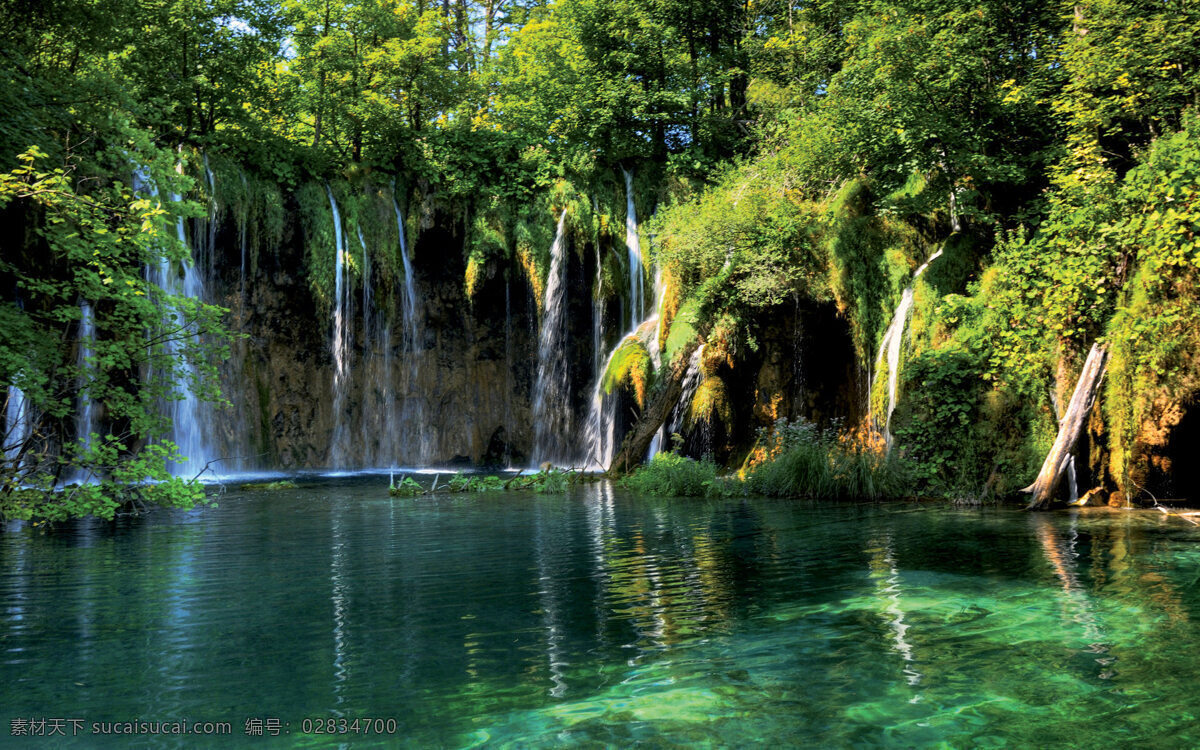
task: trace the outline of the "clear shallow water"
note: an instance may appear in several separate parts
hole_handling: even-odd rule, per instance
[[[96,737],[85,728],[98,721],[229,721],[233,740],[253,746],[335,746],[348,740],[301,733],[304,718],[393,717],[397,736],[354,736],[353,746],[467,747],[650,746],[883,746],[1024,747],[1197,746],[1196,708],[1200,674],[1200,529],[1156,514],[1033,514],[1004,510],[964,511],[941,507],[816,505],[760,500],[697,501],[638,498],[598,484],[560,496],[497,494],[392,500],[378,477],[356,482],[319,481],[295,491],[225,494],[218,509],[156,512],[112,525],[87,521],[49,534],[24,527],[0,535],[0,744],[43,746],[9,734],[12,717],[84,718],[84,732],[53,746],[188,747],[229,744],[230,738]],[[245,719],[279,718],[291,735],[247,737]]]

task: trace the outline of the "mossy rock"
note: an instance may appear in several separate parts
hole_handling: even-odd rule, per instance
[[[605,393],[611,394],[615,388],[627,387],[632,390],[639,406],[644,408],[652,374],[652,365],[649,353],[645,346],[636,338],[630,337],[623,341],[611,358],[609,364],[604,373],[602,382]]]
[[[239,489],[243,491],[276,491],[293,489],[297,489],[298,485],[294,482],[290,480],[279,480],[271,482],[247,483],[240,485]]]

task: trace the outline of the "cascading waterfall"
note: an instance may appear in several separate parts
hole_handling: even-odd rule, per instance
[[[211,408],[199,399],[191,387],[198,377],[195,365],[182,355],[186,345],[198,343],[198,335],[184,316],[183,311],[175,309],[165,312],[164,324],[175,329],[164,344],[166,351],[183,371],[172,383],[172,396],[166,400],[164,408],[172,423],[170,433],[164,437],[175,443],[184,460],[170,465],[172,476],[196,476],[204,472],[215,455],[208,440]],[[203,275],[192,258],[188,258],[177,268],[168,257],[163,257],[159,264],[147,268],[148,279],[166,293],[204,302],[206,298]],[[134,189],[157,200],[159,194],[156,184],[138,169],[134,176]],[[177,217],[175,226],[177,238],[182,245],[190,250],[182,217]],[[172,194],[172,201],[180,201],[180,196]]]
[[[15,385],[9,385],[7,392],[4,439],[5,455],[9,460],[15,460],[19,455],[23,446],[29,439],[32,433],[32,422],[29,405],[23,391]]]
[[[600,242],[595,242],[596,273],[592,295],[593,309],[593,375],[596,379],[600,378],[603,353],[603,324],[604,306],[601,294],[602,288],[602,266],[601,247]],[[593,214],[598,216],[600,212],[598,196],[593,196]]]
[[[543,318],[539,339],[537,375],[533,395],[533,416],[535,435],[533,456],[535,466],[546,461],[560,462],[568,457],[562,447],[569,442],[570,428],[569,377],[565,353],[566,323],[566,266],[564,260],[566,244],[564,231],[566,215],[565,208],[559,218],[555,237],[551,249],[551,262],[545,295]]]
[[[627,195],[626,236],[630,281],[630,329],[635,331],[643,316],[643,272],[633,186],[633,174],[629,169],[623,169]]]
[[[654,280],[654,316],[657,320],[658,324],[647,348],[653,365],[656,370],[661,367],[660,356],[660,342],[663,332],[664,319],[662,313],[662,306],[666,290],[660,266],[656,261]],[[651,459],[661,451],[669,433],[668,425],[665,421],[651,441],[647,455],[647,460]]]
[[[942,254],[943,246],[930,256],[914,273],[910,285],[903,291],[901,300],[884,335],[875,364],[875,374],[871,379],[870,392],[873,393],[880,368],[885,358],[888,366],[888,400],[882,432],[889,451],[894,440],[890,432],[890,421],[896,402],[902,343],[908,316],[913,303],[915,282],[936,258]]]
[[[652,440],[650,451],[648,458],[652,458],[661,451],[669,436],[679,432],[684,428],[687,415],[690,409],[692,401],[702,381],[701,365],[705,344],[701,344],[692,354],[682,382],[682,389],[679,401]]]
[[[511,430],[513,422],[512,395],[513,389],[513,352],[511,298],[511,287],[510,280],[506,276],[505,283],[505,391],[504,424],[507,430]],[[506,468],[512,464],[511,437],[507,432],[504,444],[504,460]]]
[[[370,328],[373,308],[372,303],[371,271],[370,258],[367,246],[361,226],[357,230],[357,235],[362,251],[362,263],[361,267],[362,283],[363,341],[369,344],[371,337]]]
[[[350,373],[349,356],[351,345],[349,326],[350,314],[350,298],[348,286],[345,282],[345,257],[346,249],[340,213],[331,187],[326,185],[331,208],[335,234],[335,298],[331,347],[334,363],[333,392],[333,420],[334,426],[331,450],[331,462],[334,467],[342,467],[346,459],[346,390]]]
[[[388,431],[393,436],[399,434],[398,430],[406,427],[416,431],[417,439],[406,439],[404,444],[415,447],[417,453],[408,458],[417,463],[425,463],[431,454],[431,447],[425,423],[423,397],[418,387],[422,347],[415,276],[407,245],[404,217],[401,211],[396,194],[395,181],[392,185],[393,206],[397,224],[400,258],[404,274],[401,302],[401,312],[403,321],[407,365],[403,391],[405,395],[401,412],[397,414],[395,398],[389,400]]]
[[[238,226],[238,233],[240,249],[240,274],[239,293],[243,316],[245,311],[246,299],[247,255],[247,233],[249,222],[248,217],[239,217]],[[241,180],[246,202],[249,203],[249,190],[246,176],[244,170],[239,173]]]
[[[605,394],[603,388],[603,374],[607,369],[620,346],[619,343],[609,354],[604,362],[594,385],[589,416],[585,426],[584,441],[587,452],[583,463],[588,470],[605,472],[611,463],[615,454],[615,430],[617,399]]]
[[[204,269],[211,268],[215,254],[219,208],[216,198],[215,176],[209,165],[207,155],[203,155],[203,164],[208,187],[209,211],[206,222],[206,243],[200,256],[196,258],[197,265]]]
[[[584,439],[587,452],[585,463],[592,470],[607,470],[615,454],[616,399],[605,394],[602,387],[603,374],[626,337],[636,335],[643,325],[658,316],[658,307],[661,303],[661,276],[656,268],[655,291],[656,295],[655,308],[650,319],[643,320],[643,269],[633,187],[633,172],[623,168],[627,195],[626,206],[626,241],[630,274],[630,310],[631,326],[629,334],[618,342],[599,371],[594,388],[591,408],[585,428]],[[658,354],[658,335],[653,335],[649,347],[652,360],[657,367]]]
[[[80,449],[85,451],[91,448],[91,434],[98,432],[97,414],[87,388],[87,373],[91,366],[90,361],[92,357],[95,338],[95,322],[91,305],[86,301],[81,301],[81,317],[79,329],[77,362],[80,372],[77,382],[77,397],[78,401],[75,422],[76,436]]]
[[[362,276],[362,365],[359,370],[363,392],[359,405],[360,443],[356,451],[360,464],[373,457],[378,465],[392,453],[392,436],[388,416],[391,402],[390,353],[387,339],[383,336],[386,326],[378,325],[379,335],[376,340],[372,339],[372,323],[377,316],[373,303],[370,254],[361,226],[356,226],[356,233],[362,252],[360,269]],[[383,409],[375,409],[368,400],[373,396],[382,402]],[[372,444],[376,448],[373,456],[370,451]],[[379,351],[377,358],[372,347]]]
[[[411,349],[415,351],[418,346],[417,319],[417,300],[413,270],[407,247],[403,216],[396,197],[394,180],[392,184],[393,196],[393,203],[398,229],[401,261],[404,273],[404,285],[402,301],[402,314]]]

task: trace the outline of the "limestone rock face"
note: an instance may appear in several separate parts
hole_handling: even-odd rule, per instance
[[[532,439],[530,393],[536,342],[536,311],[525,279],[506,279],[492,268],[472,300],[465,297],[462,237],[447,216],[422,214],[422,232],[412,251],[417,298],[417,339],[407,340],[395,301],[400,290],[374,289],[371,312],[365,316],[361,297],[352,300],[351,352],[340,412],[335,414],[334,369],[330,341],[332,317],[319,308],[306,278],[304,239],[296,220],[289,223],[282,246],[257,258],[253,274],[243,280],[240,264],[216,265],[213,300],[231,310],[226,320],[231,330],[243,336],[232,343],[230,359],[220,364],[222,389],[232,406],[218,410],[213,420],[214,442],[224,458],[223,469],[351,468],[449,464],[464,457],[475,463],[483,458],[497,429],[504,428],[507,458],[517,464],[524,459]],[[234,241],[235,227],[223,224],[217,242]]]
[[[1148,416],[1142,421],[1131,452],[1130,478],[1135,495],[1149,493],[1156,498],[1200,497],[1200,471],[1196,458],[1200,453],[1200,405],[1193,400],[1183,402],[1163,394],[1153,400]]]

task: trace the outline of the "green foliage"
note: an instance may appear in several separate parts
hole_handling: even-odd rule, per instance
[[[432,494],[436,492],[463,493],[470,493],[531,490],[539,494],[558,494],[566,492],[569,485],[577,475],[573,472],[550,467],[546,467],[539,471],[531,474],[521,474],[507,479],[494,475],[482,475],[457,473],[444,483],[424,487],[410,476],[403,477],[399,482],[390,481],[389,492],[392,496],[409,497]]]
[[[505,489],[506,481],[497,476],[465,475],[458,473],[453,476],[447,484],[447,489],[451,492],[475,492],[496,491]]]
[[[425,494],[429,491],[410,476],[405,476],[398,482],[390,481],[389,494],[393,496],[408,497],[413,497],[419,495]]]
[[[636,492],[653,495],[679,497],[710,497],[720,495],[726,486],[718,482],[718,467],[710,461],[699,461],[670,452],[660,452],[630,475],[621,480],[623,486]]]
[[[655,224],[657,259],[683,283],[679,294],[692,297],[715,317],[726,312],[740,318],[751,312],[781,304],[799,287],[817,296],[822,296],[821,266],[810,234],[816,219],[792,186],[790,177],[777,160],[764,159],[739,165],[722,173],[713,187],[689,201],[674,205],[661,212]]]
[[[871,361],[904,289],[910,282],[912,271],[930,254],[911,227],[873,213],[874,194],[863,180],[850,180],[832,197],[824,217],[822,239],[830,270],[830,287],[839,306],[850,317],[856,350],[863,361]]]
[[[0,205],[29,222],[32,237],[9,241],[0,260],[0,273],[14,280],[19,296],[0,305],[0,374],[8,400],[17,386],[27,399],[28,435],[7,423],[3,437],[4,462],[0,466],[0,512],[7,517],[53,521],[88,514],[111,518],[119,507],[149,503],[189,507],[204,499],[200,486],[169,476],[168,463],[179,458],[170,442],[156,440],[171,426],[158,405],[172,396],[174,382],[185,377],[199,398],[220,401],[213,363],[228,356],[227,337],[219,323],[222,309],[168,293],[146,280],[142,269],[190,262],[188,249],[174,237],[174,212],[195,216],[198,207],[187,202],[167,206],[151,195],[135,195],[121,182],[93,185],[84,193],[78,178],[79,159],[58,167],[44,167],[45,154],[35,147],[21,156],[21,166],[0,176]],[[188,181],[174,173],[172,154],[154,149],[143,133],[122,129],[131,144],[136,144],[144,174],[157,185],[161,195],[186,191]],[[112,428],[106,435],[77,436],[65,431],[79,402],[85,399],[102,410]],[[80,341],[80,299],[97,311],[95,340]],[[96,482],[56,491],[56,478],[79,475]],[[86,344],[92,353],[82,364],[76,353]]]
[[[567,492],[570,474],[561,470],[551,468],[539,472],[540,476],[534,485],[535,492],[542,494],[559,494]]]
[[[979,239],[969,234],[959,232],[946,239],[941,248],[941,254],[935,262],[931,264],[921,278],[922,282],[933,289],[937,297],[967,292],[968,283],[977,279],[982,261],[985,256],[982,244]]]
[[[1124,291],[1107,333],[1111,344],[1109,371],[1104,407],[1112,435],[1111,471],[1127,488],[1129,478],[1141,484],[1145,466],[1137,466],[1139,433],[1157,404],[1186,403],[1200,393],[1200,244],[1200,144],[1194,119],[1189,119],[1186,130],[1157,140],[1140,165],[1128,173],[1121,188],[1122,218],[1111,226],[1111,238],[1132,258],[1137,270]]]
[[[90,483],[70,485],[64,488],[54,487],[53,476],[43,471],[26,473],[19,481],[6,471],[0,486],[0,518],[11,520],[31,520],[37,523],[53,523],[81,517],[93,516],[111,521],[119,511],[139,512],[149,505],[189,509],[201,504],[215,506],[215,500],[206,499],[203,486],[195,481],[169,475],[168,463],[182,458],[167,444],[151,444],[131,453],[111,435],[79,459],[89,471],[107,472]]]
[[[275,252],[282,243],[286,217],[280,187],[273,179],[265,179],[224,157],[217,156],[210,159],[210,166],[214,175],[215,193],[212,197],[221,213],[231,214],[236,224],[240,242],[245,244],[247,252],[247,272],[253,274],[257,271],[259,260],[264,254]]]
[[[672,362],[678,353],[684,350],[699,337],[698,329],[702,315],[699,301],[689,297],[684,301],[671,319],[670,326],[662,351],[665,362]]]
[[[730,429],[733,425],[733,411],[724,379],[716,375],[706,375],[698,387],[688,407],[686,423],[690,426],[703,422],[709,425],[722,425]]]
[[[1000,447],[988,441],[989,435],[980,413],[986,384],[980,377],[984,362],[979,353],[961,346],[944,346],[914,358],[905,369],[905,398],[893,421],[897,448],[911,461],[913,477],[929,494],[941,494],[957,499],[976,496],[985,485],[992,467],[992,455]]]
[[[940,245],[944,254],[916,286],[902,381],[910,415],[941,413],[912,386],[919,382],[973,411],[944,435],[912,435],[913,451],[942,456],[937,440],[956,434],[981,450],[965,477],[1009,461],[1012,473],[1044,435],[1049,385],[1090,342],[1106,336],[1114,346],[1109,413],[1124,457],[1132,448],[1151,393],[1179,400],[1191,392],[1195,230],[1188,110],[1200,100],[1200,21],[1195,7],[1128,0],[1087,0],[1068,9],[1045,3],[770,3],[615,0],[441,4],[412,0],[232,0],[174,3],[10,3],[0,9],[5,49],[0,58],[0,171],[16,166],[2,190],[38,236],[3,248],[26,308],[0,310],[0,374],[30,394],[48,420],[61,422],[71,409],[71,359],[45,342],[71,340],[78,297],[113,308],[95,356],[101,371],[131,373],[150,364],[129,345],[167,305],[135,277],[146,263],[185,261],[166,217],[206,213],[189,202],[122,210],[136,200],[122,186],[132,161],[150,167],[165,195],[210,196],[173,170],[199,176],[199,153],[207,154],[216,176],[215,204],[245,233],[250,270],[285,237],[284,205],[298,204],[308,280],[319,309],[333,306],[334,231],[325,184],[331,185],[344,218],[347,284],[370,278],[389,289],[400,273],[389,174],[424,202],[408,219],[416,228],[428,206],[466,227],[466,286],[470,294],[491,274],[520,269],[541,305],[556,214],[565,208],[577,252],[600,251],[595,297],[613,303],[629,285],[623,245],[624,167],[634,170],[638,216],[658,218],[643,228],[643,247],[672,282],[662,315],[668,360],[702,332],[732,369],[755,350],[770,316],[794,296],[836,303],[850,325],[859,362],[868,366],[912,272]],[[172,368],[155,361],[153,388],[110,387],[116,378],[97,378],[94,397],[120,419],[122,461],[162,427],[149,417]],[[629,386],[643,404],[653,371],[644,342],[619,354],[604,386]],[[215,330],[215,311],[176,300],[195,328]],[[1025,442],[995,431],[1017,403]],[[63,187],[21,188],[52,174],[51,164],[63,167]],[[35,143],[46,156],[35,171],[15,159]],[[48,439],[32,444],[34,466],[51,460]],[[730,411],[711,383],[709,418]],[[52,268],[34,271],[36,250],[49,250]]]

